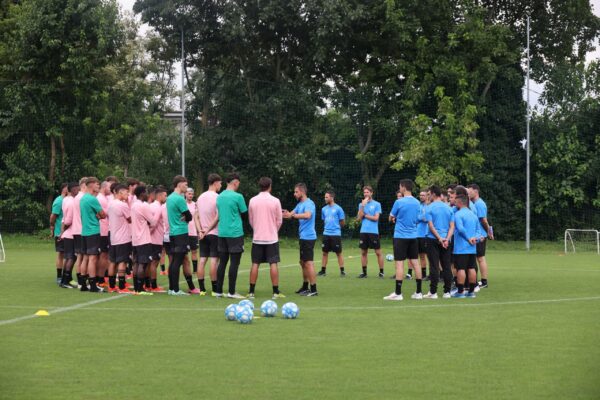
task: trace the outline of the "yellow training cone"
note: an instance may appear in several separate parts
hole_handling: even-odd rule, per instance
[[[36,316],[48,316],[51,315],[47,312],[49,311],[44,310],[40,310],[35,313]]]

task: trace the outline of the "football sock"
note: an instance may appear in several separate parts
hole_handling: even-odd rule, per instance
[[[110,275],[112,276],[109,276],[109,287],[114,290],[116,282],[116,277],[114,275]]]
[[[402,291],[402,280],[396,280],[395,293],[396,295],[400,295]]]
[[[487,279],[483,279],[482,277],[481,281],[483,286],[487,285],[488,282]]]
[[[257,285],[253,284],[250,284],[249,291],[249,293],[254,293],[255,291],[255,286]]]
[[[412,275],[412,268],[409,268],[407,273],[408,275]]]
[[[367,266],[362,266],[362,270],[363,274],[367,274]]]
[[[91,277],[91,275],[88,279],[90,288],[90,290],[97,290],[96,279],[96,277]]]
[[[303,281],[302,290],[308,290],[309,288],[309,283],[305,281],[304,283]]]
[[[80,273],[76,273],[78,285],[83,285],[82,280],[82,275]]]
[[[166,271],[165,270],[165,264],[161,264],[160,267],[162,272]]]
[[[326,270],[326,267],[322,267],[321,270],[323,272],[327,271]]]
[[[193,270],[194,273],[198,272],[197,271],[198,261],[196,260],[192,260]]]
[[[421,293],[422,291],[422,279],[416,279],[416,291],[417,293]]]
[[[458,293],[463,293],[464,291],[464,284],[457,284]]]
[[[340,271],[343,272],[344,272],[345,269],[344,266],[340,266]]]
[[[157,279],[151,279],[151,288],[153,289],[157,289],[158,287],[157,283]]]
[[[192,275],[186,275],[185,278],[186,281],[190,290],[194,290],[195,288],[195,284],[194,286]]]
[[[118,286],[120,290],[124,290],[125,288],[125,286],[126,280],[124,275],[120,275],[119,277],[118,275]]]
[[[379,269],[380,274],[383,274],[384,273],[384,269],[382,268]]]
[[[213,292],[217,292],[217,281],[215,281],[211,280],[212,293]]]
[[[104,278],[99,276],[97,278],[96,276],[96,281],[97,285],[100,284],[104,283]]]
[[[151,278],[147,277],[144,280],[145,286],[148,288],[152,287],[152,282]]]
[[[475,287],[478,285],[475,283],[469,283],[469,293],[474,293]]]
[[[62,278],[63,270],[62,268],[57,268],[56,270],[57,276],[57,278]]]
[[[317,292],[317,285],[315,284],[311,284],[310,287],[310,292],[313,293]]]
[[[203,277],[202,279],[198,279],[198,282],[200,291],[204,292],[206,291],[205,284],[205,280]]]
[[[273,293],[275,294],[279,294],[279,287],[277,286],[273,286]]]

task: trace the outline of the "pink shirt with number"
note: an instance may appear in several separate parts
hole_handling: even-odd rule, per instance
[[[73,212],[74,198],[71,196],[66,196],[63,200],[62,204],[62,208],[63,216],[62,224],[66,225],[70,225],[63,233],[60,238],[67,239],[73,239],[72,226],[73,216]]]
[[[248,210],[249,222],[253,229],[253,242],[258,243],[276,243],[278,240],[278,231],[282,224],[282,210],[280,200],[273,196],[268,192],[262,192],[250,199]]]
[[[129,243],[132,241],[131,225],[128,220],[131,216],[129,207],[127,201],[114,200],[110,202],[108,210],[109,227],[110,231],[110,242],[112,246]]]
[[[198,234],[193,217],[192,220],[188,223],[188,235],[191,236],[198,236]],[[186,201],[189,210],[192,216],[196,213],[196,207],[197,209],[196,203],[192,201],[188,202]]]
[[[164,229],[162,207],[160,201],[155,201],[149,205],[152,212],[156,219],[156,225],[150,230],[151,238],[151,243],[155,245],[163,245],[164,234],[165,230]]]
[[[73,218],[72,222],[71,231],[73,235],[81,235],[82,231],[82,225],[80,207],[80,201],[84,194],[81,190],[74,198],[73,205]]]
[[[150,229],[156,225],[156,217],[148,203],[137,200],[132,204],[131,209],[132,231],[132,246],[139,246],[151,243],[151,238]]]
[[[101,193],[97,194],[97,198],[101,206],[103,211],[107,214],[110,201],[108,197]],[[109,222],[108,218],[104,218],[99,220],[100,228],[100,235],[103,236],[108,236],[109,230]]]
[[[205,235],[218,235],[217,225],[211,230],[207,233],[206,230],[214,220],[217,216],[217,208],[216,204],[218,195],[219,194],[214,191],[209,190],[201,194],[198,198],[196,204],[196,209],[199,216],[200,223],[201,229],[205,231]]]

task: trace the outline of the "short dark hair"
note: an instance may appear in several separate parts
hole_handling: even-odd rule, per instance
[[[146,186],[140,185],[139,187],[138,185],[134,191],[134,195],[138,198],[142,195],[141,194],[147,193],[147,189]]]
[[[261,191],[265,191],[269,189],[272,185],[272,180],[268,177],[261,177],[258,182],[259,188]]]
[[[156,190],[154,186],[149,186],[148,188],[147,186],[147,191],[149,195],[155,194]]]
[[[401,180],[400,181],[400,186],[403,187],[410,192],[412,192],[414,185],[412,180],[408,179],[403,179]]]
[[[441,189],[440,187],[436,185],[433,185],[429,187],[429,192],[435,196],[438,197],[442,196],[441,195]]]
[[[73,188],[77,187],[78,189],[80,185],[79,182],[71,182],[69,183],[68,184],[68,191],[71,192],[72,192]]]
[[[305,183],[300,182],[295,185],[295,188],[297,188],[301,190],[306,194],[307,192],[307,187]]]
[[[208,185],[211,185],[216,182],[222,181],[222,180],[221,176],[215,173],[210,173],[212,174],[209,174],[207,179]]]
[[[119,182],[117,177],[113,176],[107,176],[105,179],[105,181],[114,183],[118,183]]]
[[[460,185],[457,185],[454,190],[457,196],[466,196],[468,195],[467,190],[464,186]]]
[[[139,180],[138,180],[134,178],[127,178],[126,181],[127,186],[129,187],[134,185],[138,185],[140,183]]]
[[[468,205],[469,203],[469,201],[466,195],[457,195],[455,201],[458,202],[462,203],[464,205]]]
[[[467,185],[467,188],[470,188],[476,190],[478,193],[480,190],[480,189],[479,185],[478,185],[474,183]]]
[[[86,179],[86,185],[88,185],[94,183],[100,183],[100,181],[95,177],[90,177]]]
[[[177,187],[179,183],[186,182],[187,182],[187,178],[181,175],[176,175],[173,179],[173,187],[175,188]]]
[[[335,192],[332,190],[327,190],[326,193],[326,195],[327,193],[330,197],[335,198]]]
[[[68,189],[68,183],[64,182],[62,184],[61,182],[60,188],[60,192],[62,192],[62,191],[66,186]]]
[[[450,192],[454,192],[457,185],[455,184],[451,184],[447,186],[447,190],[452,191]]]
[[[373,193],[374,191],[372,186],[368,185],[364,185],[363,188],[364,191],[366,189]]]
[[[155,194],[164,193],[162,192],[166,193],[167,191],[167,190],[164,186],[160,185],[159,185],[154,188],[155,192]]]
[[[80,185],[87,184],[87,181],[88,177],[82,177],[81,179],[80,177],[79,184]]]
[[[228,175],[226,179],[226,183],[228,184],[235,180],[240,180],[240,177],[238,173],[233,172]]]
[[[128,190],[128,187],[124,184],[118,183],[114,183],[112,184],[111,185],[111,192],[115,193],[115,194],[119,192],[121,190]]]

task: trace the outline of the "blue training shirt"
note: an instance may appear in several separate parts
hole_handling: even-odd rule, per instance
[[[361,225],[360,233],[364,233],[379,234],[378,225],[379,221],[372,221],[366,218],[363,218]],[[381,204],[374,200],[370,200],[365,206],[364,211],[363,209],[365,215],[375,216],[377,213],[381,214],[382,212]],[[359,203],[358,209],[360,210],[363,208],[362,203]]]
[[[417,225],[419,221],[419,217],[421,208],[421,205],[417,199],[411,196],[396,200],[390,214],[396,218],[394,233],[394,238],[405,239],[412,239],[417,238]]]
[[[429,231],[426,215],[428,205],[424,204],[425,203],[420,203],[420,208],[417,229],[417,237],[420,238],[426,238]]]
[[[468,242],[469,238],[477,237],[477,226],[479,223],[475,214],[469,210],[465,208],[457,211],[454,216],[455,220],[454,249],[453,254],[476,254],[476,245],[473,245]]]
[[[315,227],[315,218],[316,208],[314,203],[311,199],[307,198],[307,199],[297,204],[293,211],[296,214],[302,214],[306,212],[311,212],[311,217],[308,219],[299,219],[299,238],[302,240],[316,240],[317,237]]]
[[[489,237],[486,231],[481,223],[481,218],[487,218],[487,206],[485,202],[480,198],[473,203],[474,204],[475,212],[477,216],[479,223],[478,229],[479,235],[479,236],[483,236],[485,238]]]
[[[441,201],[435,201],[427,206],[426,220],[433,223],[435,229],[442,238],[446,238],[452,222],[454,222],[454,214],[451,208],[446,204]],[[429,229],[426,238],[437,239]]]
[[[341,228],[340,221],[345,220],[345,215],[343,209],[339,205],[335,204],[331,206],[329,205],[324,206],[321,211],[321,218],[324,222],[324,230],[323,235],[330,236],[341,236]]]

